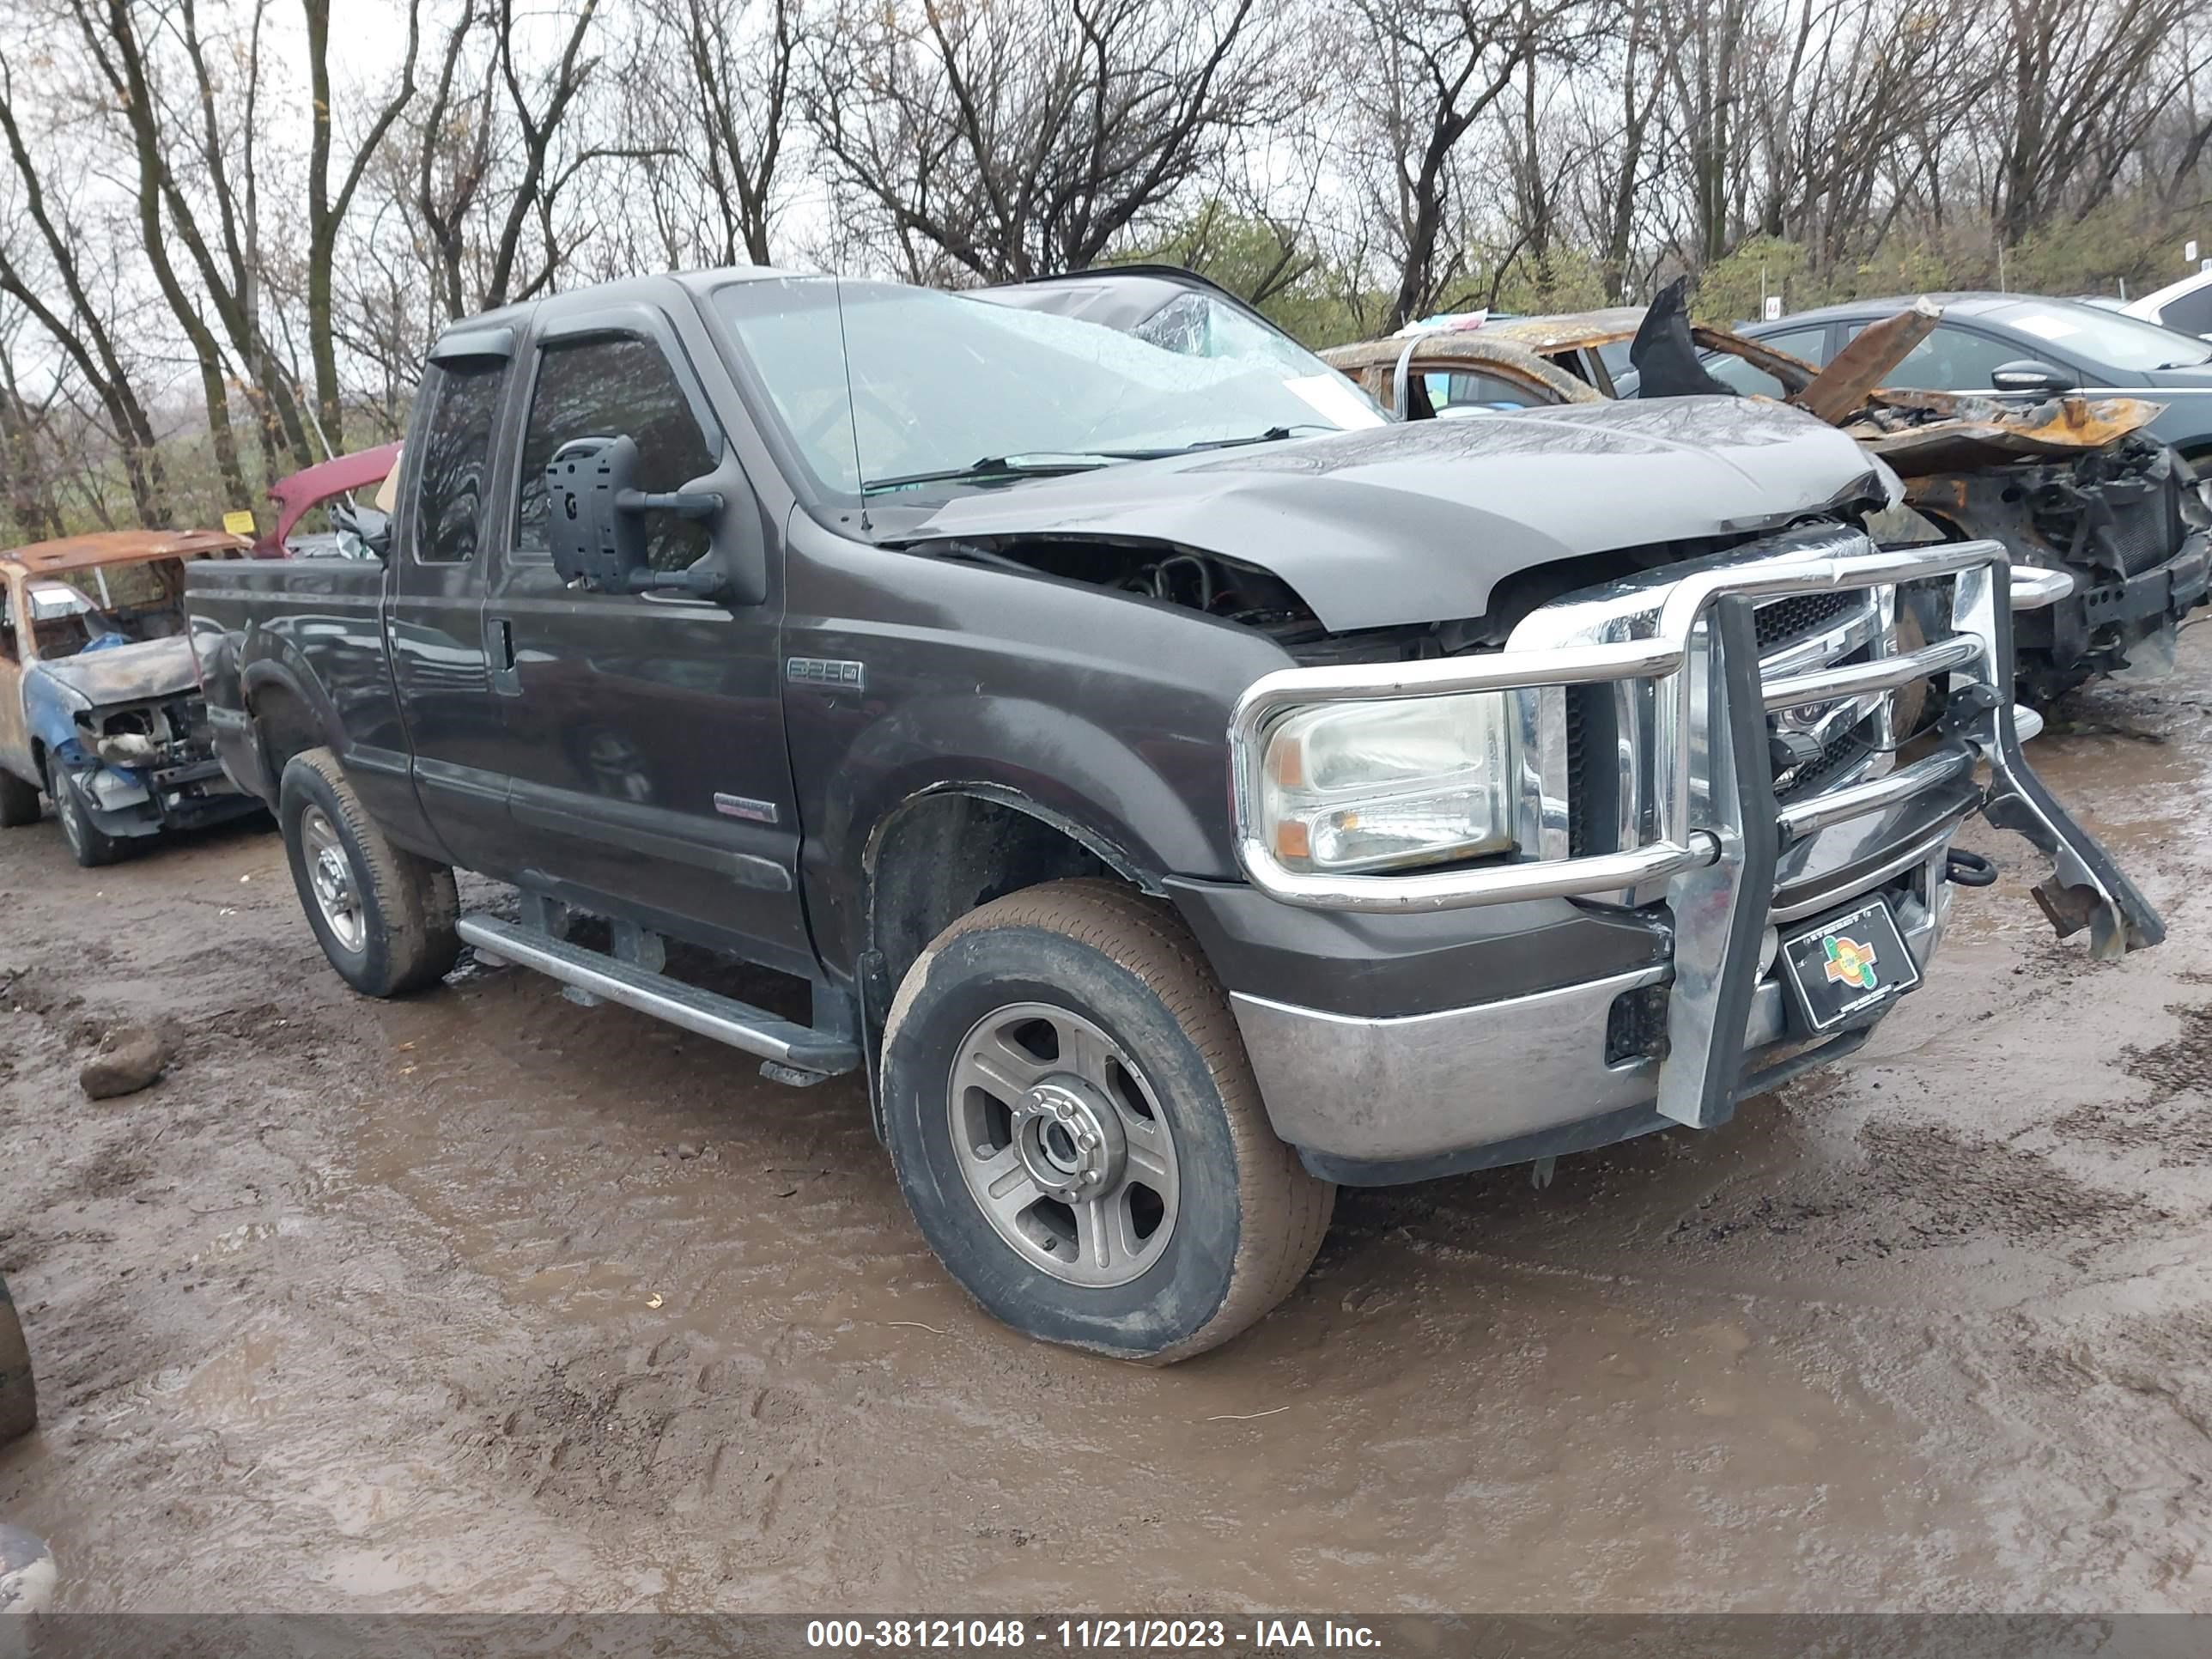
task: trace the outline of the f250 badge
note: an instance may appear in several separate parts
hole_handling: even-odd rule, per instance
[[[1826,977],[1832,981],[1856,985],[1865,990],[1874,989],[1878,982],[1875,969],[1877,953],[1873,945],[1863,945],[1844,936],[1837,935],[1823,939]]]
[[[787,659],[787,677],[789,683],[826,689],[859,691],[865,689],[865,665],[860,661],[794,656]]]

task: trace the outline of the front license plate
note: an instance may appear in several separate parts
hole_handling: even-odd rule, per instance
[[[1798,1012],[1811,1032],[1823,1032],[1918,985],[1922,977],[1905,944],[1886,901],[1878,898],[1781,941],[1779,957]]]

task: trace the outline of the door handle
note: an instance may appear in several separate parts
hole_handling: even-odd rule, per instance
[[[486,616],[483,623],[484,644],[488,676],[492,690],[501,695],[519,696],[521,689],[514,657],[512,624],[509,618]]]

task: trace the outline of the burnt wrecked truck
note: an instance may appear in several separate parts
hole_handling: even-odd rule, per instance
[[[51,797],[71,853],[80,866],[108,865],[166,830],[192,828],[260,811],[260,803],[227,779],[216,758],[185,628],[182,596],[187,564],[241,556],[248,544],[222,532],[126,531],[84,535],[0,551],[0,828],[37,823],[42,792]]]
[[[374,996],[422,989],[473,949],[723,1042],[787,1085],[855,1074],[922,1234],[989,1311],[1035,1336],[1152,1361],[1192,1355],[1249,1326],[1300,1280],[1343,1183],[1389,1183],[1555,1155],[1680,1124],[1710,1128],[1781,1079],[1849,1054],[1929,969],[1955,890],[1990,873],[1952,836],[1978,811],[2019,831],[2053,861],[2045,903],[2105,957],[2156,941],[2160,921],[2021,759],[2009,678],[2014,609],[2051,596],[1987,540],[1890,551],[1863,527],[1897,489],[1887,469],[1823,422],[1773,404],[1687,398],[1403,424],[1283,336],[1224,327],[1197,354],[1092,321],[890,284],[744,270],[635,280],[512,307],[447,329],[423,373],[383,559],[226,562],[191,570],[186,601],[222,757],[239,784],[276,807],[306,916],[338,974]],[[1863,710],[1905,739],[1778,787],[1777,720],[1803,708]],[[1909,588],[1941,595],[1943,627],[1916,650],[1859,654]],[[457,866],[520,889],[515,907],[459,913]],[[1893,713],[1909,693],[1939,711],[1923,730]]]

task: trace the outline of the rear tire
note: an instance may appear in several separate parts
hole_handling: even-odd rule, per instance
[[[50,756],[47,763],[47,793],[53,799],[64,837],[76,862],[82,867],[93,868],[112,865],[129,855],[133,838],[112,837],[99,830],[90,818],[90,808],[84,792],[58,758]]]
[[[41,817],[40,786],[4,771],[0,771],[0,828],[19,828],[36,823]]]
[[[0,1277],[0,1444],[4,1444],[31,1431],[37,1423],[37,1403],[27,1347],[18,1315],[10,1299],[4,1277]]]
[[[356,990],[381,999],[400,995],[434,984],[453,967],[459,952],[457,890],[452,869],[392,845],[364,810],[329,749],[314,748],[294,756],[283,769],[277,818],[301,905],[332,967]]]
[[[1271,1128],[1226,997],[1172,909],[1112,882],[1082,879],[1024,890],[976,909],[941,933],[904,977],[886,1022],[881,1076],[887,1137],[899,1183],[939,1259],[988,1312],[1026,1334],[1127,1358],[1167,1364],[1218,1346],[1258,1321],[1298,1283],[1318,1249],[1333,1207],[1334,1187],[1311,1176]]]

